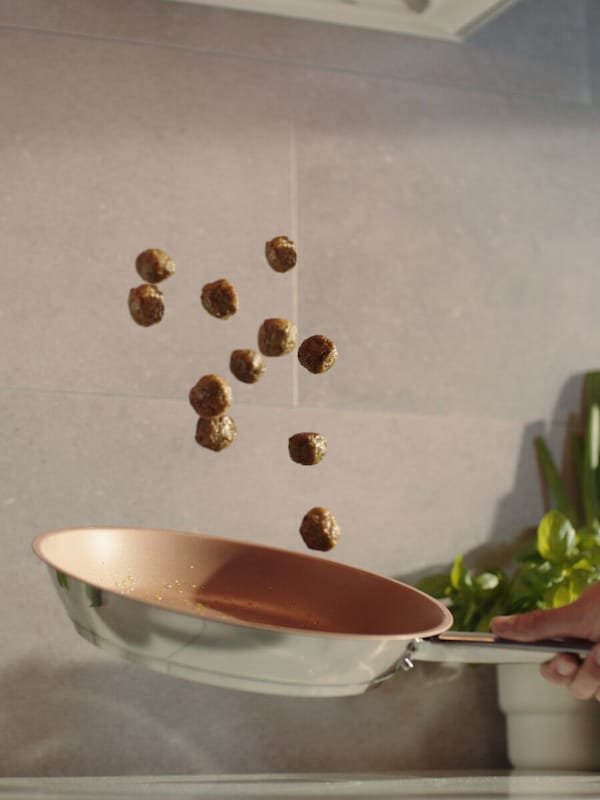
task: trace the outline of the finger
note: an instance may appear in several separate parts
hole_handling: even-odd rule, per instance
[[[575,676],[580,666],[580,661],[574,656],[566,654],[559,654],[549,661],[541,665],[540,672],[545,679],[551,682],[559,685],[568,686]]]
[[[600,690],[600,644],[592,649],[575,674],[569,684],[569,690],[573,696],[578,699],[585,700],[595,697]]]
[[[518,641],[537,641],[542,639],[568,636],[573,637],[586,636],[588,629],[585,618],[574,609],[575,603],[557,608],[544,610],[536,610],[516,615],[495,617],[491,622],[491,629],[497,636]]]

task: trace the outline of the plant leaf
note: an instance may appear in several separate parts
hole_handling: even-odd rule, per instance
[[[591,371],[586,373],[584,379],[584,396],[586,407],[588,408],[595,404],[600,404],[600,371]]]
[[[572,450],[572,456],[574,467],[574,474],[576,485],[578,488],[578,496],[577,500],[581,507],[583,503],[581,489],[583,483],[584,461],[584,436],[579,433],[574,433],[571,440]]]
[[[579,596],[579,591],[570,579],[561,584],[554,592],[552,598],[551,606],[555,608],[566,605],[574,601]]]
[[[583,550],[592,550],[600,546],[600,529],[595,525],[591,526],[585,526],[577,530],[577,543],[579,548]]]
[[[598,507],[597,472],[599,460],[600,446],[600,406],[595,403],[589,407],[588,412],[584,444],[584,458],[582,480],[582,491],[586,525],[591,526],[598,523]]]
[[[555,564],[564,562],[565,559],[576,554],[576,533],[569,519],[563,513],[553,510],[544,515],[538,526],[537,540],[538,550],[541,556],[548,561]]]
[[[495,591],[499,587],[500,581],[499,576],[491,572],[485,572],[476,576],[473,581],[475,588],[480,592],[484,594],[488,594]]]
[[[541,471],[545,482],[553,499],[555,508],[565,514],[571,521],[574,525],[578,524],[577,512],[567,490],[564,482],[557,467],[549,449],[545,441],[542,437],[535,437],[534,443]]]
[[[455,560],[450,575],[450,579],[451,587],[458,592],[464,592],[469,593],[472,585],[472,580],[470,575],[464,564],[463,555],[459,554]]]
[[[441,598],[448,595],[452,587],[449,573],[438,573],[421,578],[416,584],[417,588],[435,598]]]

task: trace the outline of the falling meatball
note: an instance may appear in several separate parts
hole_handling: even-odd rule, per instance
[[[278,318],[269,318],[264,320],[259,329],[258,336],[258,343],[259,349],[263,355],[276,357],[286,354],[292,351],[296,345],[297,333],[297,329],[295,324],[289,320]]]
[[[198,415],[203,418],[210,418],[217,417],[223,414],[232,403],[232,391],[230,386],[222,377],[212,374],[208,374],[199,379],[189,392],[189,400],[192,406]]]
[[[288,441],[288,446],[290,458],[295,462],[302,465],[314,465],[319,463],[325,456],[327,452],[327,442],[324,436],[318,433],[310,432],[302,432],[291,436]]]
[[[325,372],[331,368],[335,363],[338,356],[338,352],[336,346],[332,340],[325,336],[321,335],[313,335],[304,340],[300,346],[298,352],[298,359],[302,366],[312,373],[317,374]]]
[[[142,278],[149,283],[156,284],[170,277],[175,271],[175,261],[161,249],[152,248],[142,252],[137,256],[135,264],[137,271]]]
[[[332,513],[328,509],[321,507],[314,507],[304,515],[300,528],[300,533],[307,547],[310,549],[325,551],[331,550],[336,544],[340,536],[340,530],[336,520]]]
[[[297,260],[297,255],[294,243],[286,236],[278,236],[265,243],[265,253],[267,261],[273,270],[280,273],[284,273],[295,267]]]
[[[221,416],[209,418],[199,417],[197,424],[195,438],[196,442],[203,447],[217,452],[222,450],[232,444],[236,437],[237,431],[234,420],[229,415],[221,415]]]
[[[238,296],[234,287],[227,279],[220,279],[203,286],[201,294],[201,302],[206,311],[213,316],[220,319],[227,319],[236,313],[239,307]]]
[[[254,350],[246,349],[238,349],[231,352],[230,360],[230,370],[235,377],[242,382],[250,384],[256,383],[265,371],[265,364],[261,355]]]
[[[148,327],[158,323],[163,318],[165,306],[163,296],[161,292],[156,286],[148,284],[143,284],[130,290],[128,300],[128,304],[131,316],[136,323],[144,327]]]

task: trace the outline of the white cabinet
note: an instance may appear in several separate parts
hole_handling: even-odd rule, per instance
[[[188,2],[245,11],[257,12],[321,22],[332,23],[460,42],[472,31],[519,0],[183,0]]]

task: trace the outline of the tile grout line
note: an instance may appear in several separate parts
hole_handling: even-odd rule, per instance
[[[286,410],[295,409],[304,412],[335,412],[335,414],[355,414],[367,416],[405,417],[477,421],[494,424],[529,425],[531,420],[507,416],[476,416],[457,413],[441,413],[430,411],[420,411],[400,409],[375,409],[363,407],[344,407],[328,405],[314,405],[298,406],[244,402],[239,405],[245,408],[256,408]],[[113,400],[160,402],[176,403],[189,406],[186,398],[145,394],[145,395],[69,389],[55,389],[0,385],[0,394],[20,394],[38,396],[50,396],[80,398],[107,398]],[[540,420],[549,427],[567,428],[570,421],[566,418],[562,420]]]
[[[395,75],[391,73],[355,70],[347,68],[315,64],[308,62],[246,54],[223,50],[215,50],[189,45],[157,41],[149,39],[141,39],[38,28],[34,26],[4,23],[0,23],[0,31],[13,31],[68,38],[77,40],[102,42],[180,51],[216,58],[236,59],[253,63],[277,65],[338,75],[407,84],[413,86],[429,86],[461,92],[468,92],[488,97],[543,100],[594,110],[595,106],[591,99],[574,99],[561,94],[543,93],[531,91],[496,91],[479,87],[468,86],[457,83]]]
[[[297,245],[298,241],[298,191],[297,168],[297,155],[295,122],[293,117],[290,124],[290,190],[292,239]],[[299,281],[297,268],[293,268],[292,273],[292,318],[300,331],[299,309]],[[299,361],[294,357],[292,369],[292,404],[294,408],[299,408]]]

